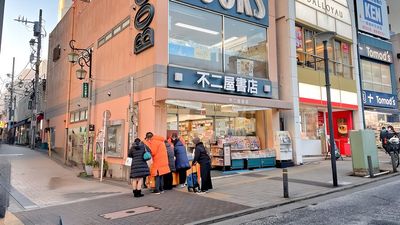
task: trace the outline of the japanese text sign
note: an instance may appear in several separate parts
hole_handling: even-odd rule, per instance
[[[213,92],[246,96],[253,96],[271,98],[272,96],[272,90],[271,83],[269,80],[250,77],[237,76],[225,74],[200,71],[189,69],[173,67],[168,67],[168,87],[203,91],[208,92]]]

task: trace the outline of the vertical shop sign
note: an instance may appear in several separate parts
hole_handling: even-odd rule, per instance
[[[154,15],[155,11],[154,6],[149,3],[148,4],[148,0],[135,0],[136,5],[140,7],[134,18],[134,24],[135,28],[140,32],[136,35],[134,42],[134,54],[138,54],[144,51],[149,48],[154,46],[154,30],[150,27],[149,27],[154,17]]]
[[[82,98],[88,98],[89,92],[89,83],[85,82],[83,82],[82,85]]]

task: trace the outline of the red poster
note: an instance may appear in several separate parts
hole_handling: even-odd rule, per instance
[[[303,39],[302,28],[300,27],[296,27],[296,48],[303,48]]]
[[[322,127],[324,124],[324,113],[322,112],[318,112],[318,127]]]
[[[340,44],[342,45],[342,49],[343,53],[348,54],[349,52],[349,44],[345,43]]]

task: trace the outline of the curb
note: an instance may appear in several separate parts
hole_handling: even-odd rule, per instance
[[[314,194],[307,196],[297,198],[287,201],[283,201],[273,204],[261,206],[243,210],[214,217],[189,223],[187,225],[205,225],[212,224],[244,216],[256,213],[270,209],[298,202],[315,198],[331,194],[337,192],[345,191],[351,189],[366,185],[377,182],[394,177],[399,176],[400,174],[399,172],[397,173],[392,173],[386,176],[384,176],[373,178],[366,182],[347,186],[334,188],[330,190]]]

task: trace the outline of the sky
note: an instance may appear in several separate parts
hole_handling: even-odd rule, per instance
[[[0,93],[2,86],[4,89],[4,81],[11,80],[5,75],[12,72],[12,58],[16,57],[15,72],[16,75],[20,73],[25,67],[29,61],[29,57],[31,53],[31,48],[28,41],[33,37],[33,24],[26,25],[22,23],[15,21],[19,16],[27,18],[30,21],[39,21],[39,9],[42,9],[43,25],[46,32],[46,37],[42,41],[42,52],[41,50],[42,59],[47,59],[48,49],[48,38],[49,34],[55,27],[58,21],[57,15],[58,11],[58,0],[5,0],[5,6],[2,39],[0,57]],[[30,63],[26,68],[30,68]]]

